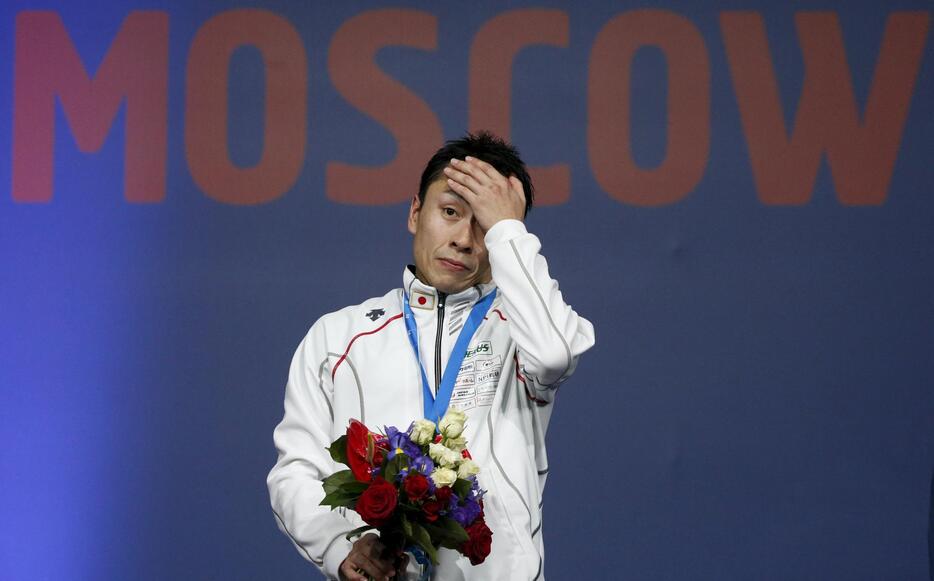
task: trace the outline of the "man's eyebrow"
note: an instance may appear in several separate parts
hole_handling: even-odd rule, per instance
[[[455,192],[449,190],[445,190],[441,192],[444,195],[446,195],[457,198],[461,203],[467,204],[467,202],[465,198],[459,194]]]

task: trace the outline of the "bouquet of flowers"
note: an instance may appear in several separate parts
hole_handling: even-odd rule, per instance
[[[424,567],[423,579],[438,562],[437,552],[442,547],[459,551],[475,565],[482,563],[490,552],[492,533],[485,523],[482,498],[484,493],[479,487],[477,479],[479,468],[468,452],[463,434],[466,417],[461,411],[449,410],[438,424],[422,419],[414,421],[405,432],[387,425],[384,434],[371,432],[362,422],[352,420],[345,434],[332,443],[328,450],[335,461],[347,465],[349,469],[336,472],[322,481],[325,493],[321,505],[349,508],[356,511],[367,524],[348,533],[347,539],[376,528],[384,544],[398,555],[408,550]]]

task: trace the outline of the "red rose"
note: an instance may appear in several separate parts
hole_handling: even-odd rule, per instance
[[[363,493],[356,503],[355,510],[367,524],[377,527],[385,525],[392,516],[397,503],[398,493],[394,485],[388,482],[381,477],[377,477]]]
[[[477,565],[483,562],[490,552],[492,540],[492,532],[486,524],[483,518],[477,518],[470,526],[465,529],[469,538],[460,548],[460,552],[469,558],[472,565]]]
[[[438,501],[440,501],[446,507],[453,493],[450,487],[444,486],[446,487],[438,487],[436,490],[435,495]]]
[[[429,522],[434,522],[438,519],[440,510],[446,506],[437,500],[428,500],[423,503],[422,508],[425,518]]]
[[[351,420],[347,433],[346,447],[348,465],[358,481],[369,483],[375,460],[380,466],[382,462],[382,454],[378,453],[375,437],[362,423],[356,420]]]
[[[419,500],[427,494],[429,488],[429,484],[427,478],[421,474],[417,473],[413,473],[406,477],[404,484],[404,489],[409,499],[415,500]]]

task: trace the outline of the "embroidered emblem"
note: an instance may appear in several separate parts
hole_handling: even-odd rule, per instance
[[[427,309],[431,309],[435,308],[435,299],[434,295],[421,292],[417,290],[414,290],[410,298],[410,305],[414,308]]]
[[[385,309],[373,309],[364,315],[369,318],[374,322],[381,317],[385,315]]]

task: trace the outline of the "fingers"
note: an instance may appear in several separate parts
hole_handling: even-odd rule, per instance
[[[452,159],[449,166],[444,168],[444,173],[447,179],[446,183],[450,191],[462,197],[471,206],[472,214],[483,233],[501,220],[508,219],[522,220],[525,215],[526,200],[522,182],[514,176],[506,178],[491,165],[474,157],[465,157],[464,160]]]
[[[348,581],[369,581],[369,577],[363,569],[358,570],[355,566],[351,565],[347,559],[339,567],[340,579]]]
[[[350,552],[340,566],[341,573],[348,579],[354,581],[365,581],[369,578],[376,579],[389,579],[394,572],[393,561],[381,558],[384,547],[377,536],[370,533],[355,542]]]
[[[404,578],[407,567],[409,562],[409,558],[408,554],[404,554],[397,559],[396,564],[395,574],[397,578]]]
[[[480,159],[469,156],[465,157],[465,163],[469,164],[483,172],[488,177],[492,180],[502,180],[505,178],[492,165]]]
[[[478,193],[483,186],[479,181],[469,174],[461,172],[450,166],[444,167],[444,172],[447,177],[448,184],[456,192],[463,196],[466,193]]]
[[[381,564],[364,557],[356,557],[353,562],[349,556],[340,566],[340,571],[346,579],[353,581],[388,580],[394,572],[391,566],[386,573],[385,564]]]
[[[498,194],[509,193],[511,183],[491,165],[481,160],[468,156],[464,160],[452,159],[449,165],[444,168],[444,172],[448,179],[450,185],[451,181],[464,187],[471,193],[479,195],[487,190]],[[459,189],[454,191],[462,193]]]
[[[339,570],[340,575],[340,579],[348,581],[369,581],[368,577],[362,569],[358,572],[356,568],[349,564],[346,559],[342,564]]]
[[[478,182],[487,186],[493,185],[504,186],[508,185],[506,178],[497,170],[492,165],[477,158],[468,156],[462,161],[454,159],[451,163],[459,170],[469,174],[477,180]]]
[[[470,197],[475,197],[477,195],[471,189],[451,179],[447,179],[447,184],[451,191],[455,193],[460,195],[468,203],[470,203],[472,198]]]

